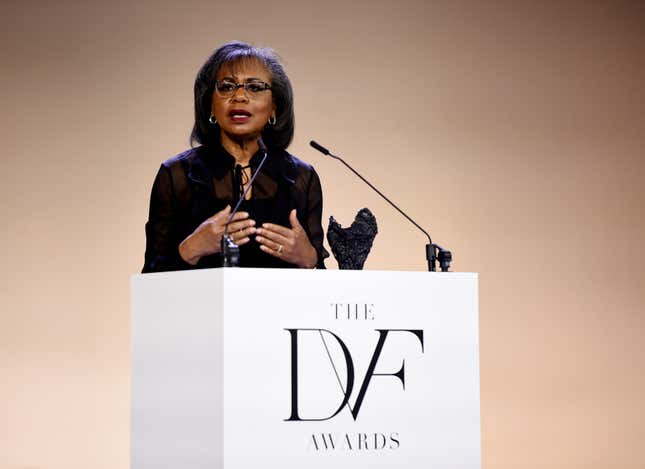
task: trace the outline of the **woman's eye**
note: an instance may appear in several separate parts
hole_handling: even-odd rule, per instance
[[[249,83],[245,86],[247,86],[247,88],[250,92],[257,93],[263,90],[264,88],[263,84],[261,83]]]
[[[228,92],[232,91],[235,87],[236,86],[232,83],[226,82],[221,82],[223,83],[219,83],[218,89],[223,92]]]

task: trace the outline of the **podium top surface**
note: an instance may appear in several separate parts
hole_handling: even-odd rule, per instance
[[[351,270],[329,269],[280,269],[258,268],[230,268],[219,267],[219,268],[186,270],[180,271],[156,272],[143,274],[139,273],[130,275],[132,279],[139,278],[163,276],[192,275],[210,275],[217,273],[231,272],[235,275],[239,275],[240,272],[258,273],[262,273],[266,275],[317,275],[327,275],[344,276],[349,278],[355,276],[411,276],[409,275],[435,277],[435,276],[466,277],[478,277],[478,272],[440,272],[418,271],[380,270]]]

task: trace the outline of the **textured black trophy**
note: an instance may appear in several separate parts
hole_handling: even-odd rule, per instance
[[[372,246],[375,237],[377,233],[377,226],[376,219],[372,213],[368,208],[363,208],[357,214],[351,225],[347,228],[342,228],[332,215],[330,218],[327,233],[327,238],[333,254],[338,263],[339,269],[348,270],[362,270],[363,266]]]

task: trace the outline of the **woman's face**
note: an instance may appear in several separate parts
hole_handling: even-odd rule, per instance
[[[216,88],[212,97],[212,106],[211,111],[220,127],[222,139],[228,138],[235,141],[257,139],[270,118],[275,112],[275,107],[271,90],[267,89],[255,92],[247,91],[244,87],[234,88],[232,94],[227,96]],[[217,74],[216,81],[234,84],[263,82],[271,85],[271,76],[268,70],[259,61],[249,60],[232,66],[223,66]],[[260,85],[255,89],[261,89]]]

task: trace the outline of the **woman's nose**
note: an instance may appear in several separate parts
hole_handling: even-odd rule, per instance
[[[244,87],[240,87],[235,90],[235,91],[232,97],[231,98],[232,101],[237,102],[244,102],[248,101],[248,96],[245,88]]]

